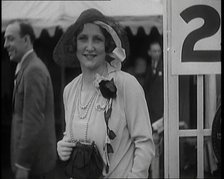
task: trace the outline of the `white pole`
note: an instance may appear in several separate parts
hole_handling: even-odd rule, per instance
[[[217,98],[216,89],[216,75],[205,75],[205,128],[207,129],[211,129],[212,127],[212,123],[214,119],[215,114],[217,109],[216,108],[217,104],[216,103],[216,96]],[[211,139],[207,139],[209,140],[205,141],[205,155],[206,153],[205,157],[207,162],[205,162],[205,170],[209,171],[212,173],[217,169],[217,165],[213,150],[212,148]]]

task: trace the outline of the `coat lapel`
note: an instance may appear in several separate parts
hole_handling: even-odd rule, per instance
[[[23,74],[24,71],[26,67],[30,62],[36,55],[35,52],[33,52],[30,54],[25,58],[23,63],[22,64],[21,68],[16,76],[15,81],[16,81],[14,87],[13,91],[13,95],[12,102],[14,108],[15,97],[15,93],[16,95],[17,90],[22,78]]]

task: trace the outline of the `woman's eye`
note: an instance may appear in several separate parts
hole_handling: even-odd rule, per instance
[[[97,42],[103,42],[103,38],[99,37],[95,37],[94,40]]]
[[[77,39],[82,41],[87,40],[87,37],[85,36],[79,36]]]

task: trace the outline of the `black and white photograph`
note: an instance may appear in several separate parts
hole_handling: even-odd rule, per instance
[[[135,178],[143,179],[174,178],[221,179],[221,80],[221,0],[91,0],[55,1],[20,1],[2,0],[1,35],[2,42],[1,53],[1,179],[94,179]]]

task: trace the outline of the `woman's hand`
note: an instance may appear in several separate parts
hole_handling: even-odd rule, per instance
[[[75,143],[67,141],[66,141],[62,139],[63,140],[60,140],[57,144],[57,151],[59,156],[62,161],[67,161],[70,157],[73,147],[75,147]]]
[[[28,179],[28,175],[30,173],[26,170],[19,168],[16,169],[15,179]]]

